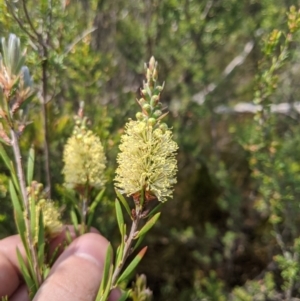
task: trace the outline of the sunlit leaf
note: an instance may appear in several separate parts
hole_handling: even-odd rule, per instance
[[[119,284],[127,279],[131,274],[137,266],[144,256],[147,250],[147,246],[143,248],[136,256],[128,266],[122,274],[118,279],[116,284],[118,285]]]

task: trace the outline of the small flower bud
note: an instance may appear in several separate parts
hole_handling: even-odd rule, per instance
[[[159,96],[157,95],[153,95],[150,102],[151,106],[154,107],[156,106],[159,100]]]
[[[140,112],[136,113],[136,116],[137,120],[141,120],[139,121],[143,120],[144,116],[144,114]]]
[[[147,112],[149,113],[151,109],[151,106],[150,105],[146,103],[146,104],[143,105],[143,109]]]
[[[146,76],[148,83],[151,79],[151,76],[152,74],[150,70],[148,69],[147,68]]]
[[[153,80],[156,81],[158,77],[158,73],[156,68],[155,68],[152,75]]]
[[[148,122],[149,125],[154,126],[156,122],[156,119],[154,118],[149,118],[147,122]]]
[[[149,65],[149,69],[152,71],[154,69],[155,65],[155,58],[153,56],[150,58]]]
[[[147,101],[143,98],[140,98],[138,101],[139,104],[142,105]]]
[[[168,127],[166,123],[161,123],[163,124],[160,124],[159,128],[164,132],[169,129],[168,128]]]
[[[160,92],[164,89],[163,88],[162,86],[157,86],[156,89],[157,90]]]
[[[146,89],[142,89],[141,91],[142,95],[146,95],[147,94],[147,90]]]
[[[158,110],[157,110],[153,113],[154,117],[156,117],[157,118],[161,116],[162,115],[162,111]]]
[[[39,183],[38,182],[37,189],[39,193],[41,193],[43,189],[43,184]]]
[[[153,133],[154,133],[155,137],[161,137],[164,133],[160,128],[156,128],[158,129],[155,129]]]

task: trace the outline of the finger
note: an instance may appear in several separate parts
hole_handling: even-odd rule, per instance
[[[67,232],[69,233],[72,240],[73,241],[77,236],[74,227],[75,226],[65,225],[62,230],[60,234],[51,240],[49,247],[49,259],[50,259],[55,251],[57,253],[56,256],[60,255],[65,249],[67,245],[68,240],[67,236]],[[99,235],[99,231],[92,227],[90,230],[91,233],[98,233]]]
[[[74,240],[71,244],[62,254],[58,259],[52,268],[48,277],[39,290],[34,299],[34,301],[54,301],[58,300],[71,301],[81,300],[88,301],[94,301],[101,281],[106,253],[108,245],[108,241],[103,237],[94,233],[88,233]],[[110,300],[112,301],[117,301],[117,296]]]
[[[29,295],[28,294],[28,290],[25,284],[22,284],[14,293],[9,299],[9,301],[30,301]]]
[[[19,249],[22,256],[26,263],[26,257],[24,248],[20,239],[19,235],[14,235],[1,240],[0,241],[0,298],[4,296],[11,296],[19,286],[23,282],[19,266],[16,250]],[[60,247],[57,254],[58,255],[62,252],[65,246],[63,241],[66,241],[66,235],[67,227],[72,239],[75,239],[76,235],[75,234],[74,227],[70,226],[65,226],[62,232],[55,238],[51,241],[50,246],[50,254],[58,247]],[[91,228],[90,232],[98,233],[97,229]]]
[[[15,235],[1,240],[0,241],[0,297],[6,296],[11,296],[16,289],[17,289],[21,282],[21,276],[19,268],[16,250],[18,248],[25,259],[25,251],[22,244],[19,235]]]

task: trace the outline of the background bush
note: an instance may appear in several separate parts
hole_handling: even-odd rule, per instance
[[[104,144],[109,164],[107,178],[113,179],[120,134],[125,121],[135,113],[135,102],[143,77],[143,65],[153,54],[159,63],[160,79],[166,81],[163,99],[170,109],[168,124],[173,124],[175,139],[180,147],[178,155],[179,171],[174,200],[165,203],[161,220],[147,237],[148,253],[138,270],[145,273],[156,300],[281,300],[299,296],[299,213],[300,175],[299,80],[300,76],[299,51],[299,38],[295,33],[284,65],[276,73],[276,87],[260,102],[255,91],[263,91],[264,75],[272,66],[272,58],[280,55],[280,46],[269,56],[263,51],[264,43],[273,29],[287,31],[287,11],[295,1],[241,0],[186,0],[116,1],[99,0],[53,1],[51,11],[52,19],[49,34],[47,78],[48,90],[47,119],[48,117],[52,197],[66,205],[66,199],[62,192],[62,148],[73,127],[73,117],[81,101],[85,100],[85,111]],[[4,2],[0,3],[0,36],[6,37],[12,32],[18,35],[27,47],[27,62],[36,83],[40,82],[43,57],[14,19]],[[39,114],[40,99],[36,96],[32,113],[33,123],[27,128],[21,144],[26,155],[32,142],[37,152],[36,176],[38,181],[46,182],[43,158],[43,138],[40,133],[42,126]],[[95,226],[116,244],[118,240],[113,201],[114,196],[112,182],[107,188],[106,196],[99,210]],[[8,172],[1,164],[0,185],[0,238],[15,233],[12,210],[6,189]],[[30,15],[36,27],[48,24],[49,12],[45,6],[46,1],[28,0]],[[259,116],[252,111],[255,104],[264,106],[267,118],[263,124],[259,123]],[[268,111],[271,104],[281,104],[276,113]],[[31,29],[23,16],[25,30]],[[42,89],[36,84],[37,95]],[[283,35],[278,43],[285,43]]]

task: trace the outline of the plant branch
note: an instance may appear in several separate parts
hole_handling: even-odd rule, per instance
[[[81,215],[81,227],[80,231],[82,235],[83,234],[86,233],[87,229],[86,225],[88,209],[89,199],[90,201],[89,192],[89,185],[87,184],[85,188],[85,190],[83,194],[82,192],[81,198],[82,202]]]
[[[11,8],[11,4],[7,1],[9,0],[5,0],[5,2],[8,8],[9,6],[10,8],[10,12],[15,21],[17,22],[19,26],[29,37],[32,41],[37,41],[37,38],[34,36],[26,29],[21,21],[16,15],[12,7]]]
[[[79,36],[69,45],[67,46],[65,51],[64,54],[65,55],[67,55],[76,45],[77,44],[88,35],[93,32],[97,29],[97,27],[93,27],[91,28],[86,30]]]
[[[137,231],[138,231],[139,223],[142,218],[142,211],[137,209],[135,217],[134,217],[130,232],[125,244],[123,255],[120,263],[118,266],[117,265],[113,274],[112,281],[112,287],[115,286],[119,275],[127,259],[131,252],[131,247]]]
[[[26,2],[25,0],[22,0],[23,8],[25,15],[27,21],[32,31],[36,36],[38,41],[39,41],[40,44],[41,41],[41,36],[37,31],[34,26],[32,22],[27,9]]]
[[[33,263],[33,267],[39,286],[41,285],[42,281],[42,276],[39,269],[37,254],[31,233],[30,216],[30,206],[27,193],[25,178],[22,162],[22,158],[18,141],[18,135],[12,127],[10,131],[11,133],[11,141],[16,163],[17,170],[17,174],[19,182],[24,207],[25,217],[26,233],[26,237],[29,249],[32,257]]]
[[[44,157],[44,165],[46,177],[46,190],[49,198],[51,198],[51,189],[52,191],[51,182],[50,165],[48,140],[49,136],[48,130],[47,119],[48,114],[47,111],[47,100],[48,80],[47,76],[48,62],[48,47],[44,40],[42,35],[36,30],[30,18],[26,3],[26,0],[22,0],[23,8],[26,19],[31,29],[36,36],[35,39],[40,46],[40,54],[42,61],[42,97],[41,101],[42,113],[42,120],[44,135],[44,143],[43,147]],[[49,36],[49,33],[47,33],[47,40]],[[50,0],[49,7],[52,4]],[[31,33],[25,32],[29,35]]]
[[[46,180],[47,186],[46,188],[49,198],[51,198],[51,189],[52,191],[51,183],[50,162],[49,147],[48,143],[49,135],[47,120],[48,113],[47,110],[47,99],[48,79],[47,75],[48,61],[48,49],[45,47],[43,47],[43,51],[42,55],[43,59],[42,64],[42,97],[41,101],[42,113],[42,119],[44,135],[44,143],[43,147],[44,151],[44,158],[45,162],[44,163],[46,176]]]
[[[247,57],[253,49],[254,47],[254,41],[252,40],[245,44],[243,51],[230,62],[226,67],[222,73],[222,74],[219,80],[215,83],[211,83],[208,85],[201,91],[192,96],[192,100],[200,105],[202,105],[205,101],[206,96],[210,93],[214,91],[220,83],[234,71],[236,67],[242,65],[245,61]]]

